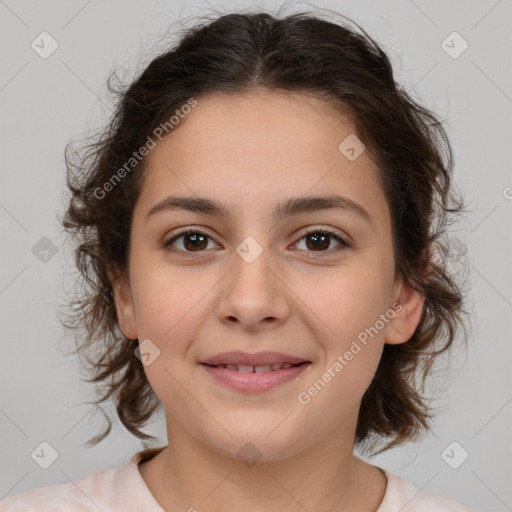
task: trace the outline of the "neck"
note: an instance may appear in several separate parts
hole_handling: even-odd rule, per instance
[[[311,446],[288,457],[275,460],[242,461],[212,449],[184,431],[175,423],[170,423],[168,418],[168,446],[150,461],[139,465],[139,470],[154,497],[165,510],[185,510],[207,512],[221,512],[231,506],[258,512],[293,512],[305,510],[331,510],[339,512],[354,510],[377,511],[386,490],[386,477],[376,468],[353,456],[353,445],[349,442],[343,443],[338,435]]]

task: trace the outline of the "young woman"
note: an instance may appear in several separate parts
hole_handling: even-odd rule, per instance
[[[76,262],[85,280],[71,326],[82,330],[79,352],[89,351],[93,377],[104,386],[98,402],[113,398],[121,423],[141,440],[149,437],[140,430],[160,405],[165,409],[168,445],[139,451],[122,467],[97,471],[75,482],[30,490],[4,501],[1,510],[92,510],[132,512],[249,510],[274,511],[462,512],[470,509],[449,499],[419,490],[407,481],[354,455],[355,446],[371,454],[413,439],[429,427],[431,414],[419,387],[438,354],[449,348],[463,322],[462,291],[444,267],[442,238],[449,215],[462,211],[451,184],[452,158],[449,142],[435,115],[417,103],[395,81],[388,57],[365,32],[306,13],[280,18],[262,13],[226,15],[190,30],[175,47],[156,57],[124,93],[107,131],[78,166],[69,165],[70,202],[62,223],[77,242]]]

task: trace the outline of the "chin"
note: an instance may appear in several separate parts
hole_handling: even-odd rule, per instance
[[[272,428],[262,428],[258,430],[252,426],[252,428],[245,431],[239,428],[236,431],[230,430],[232,437],[227,434],[221,439],[210,439],[209,444],[213,445],[217,451],[228,457],[236,459],[250,467],[257,462],[261,462],[281,460],[291,456],[296,453],[299,442],[287,429],[283,428],[281,432],[277,432],[280,427],[274,429],[280,422],[276,422]]]

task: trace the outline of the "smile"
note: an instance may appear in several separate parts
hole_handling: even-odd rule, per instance
[[[244,392],[263,392],[284,384],[298,377],[312,364],[310,362],[304,361],[305,362],[295,364],[287,363],[278,363],[271,365],[241,365],[223,364],[214,366],[202,363],[200,365],[209,375],[215,381],[231,389]]]

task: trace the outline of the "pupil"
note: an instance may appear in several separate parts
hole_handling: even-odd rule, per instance
[[[309,235],[308,239],[313,239],[316,241],[312,244],[314,248],[327,248],[329,244],[328,240],[326,246],[325,245],[326,240],[330,237],[322,234],[312,234],[314,235]],[[323,240],[318,240],[321,239]]]
[[[187,234],[184,238],[184,244],[186,248],[194,251],[195,250],[203,248],[201,245],[202,242],[204,244],[205,237],[203,235],[199,234]],[[186,242],[189,241],[193,239],[192,245],[188,246],[190,245]],[[204,240],[199,240],[199,239],[203,239]]]

